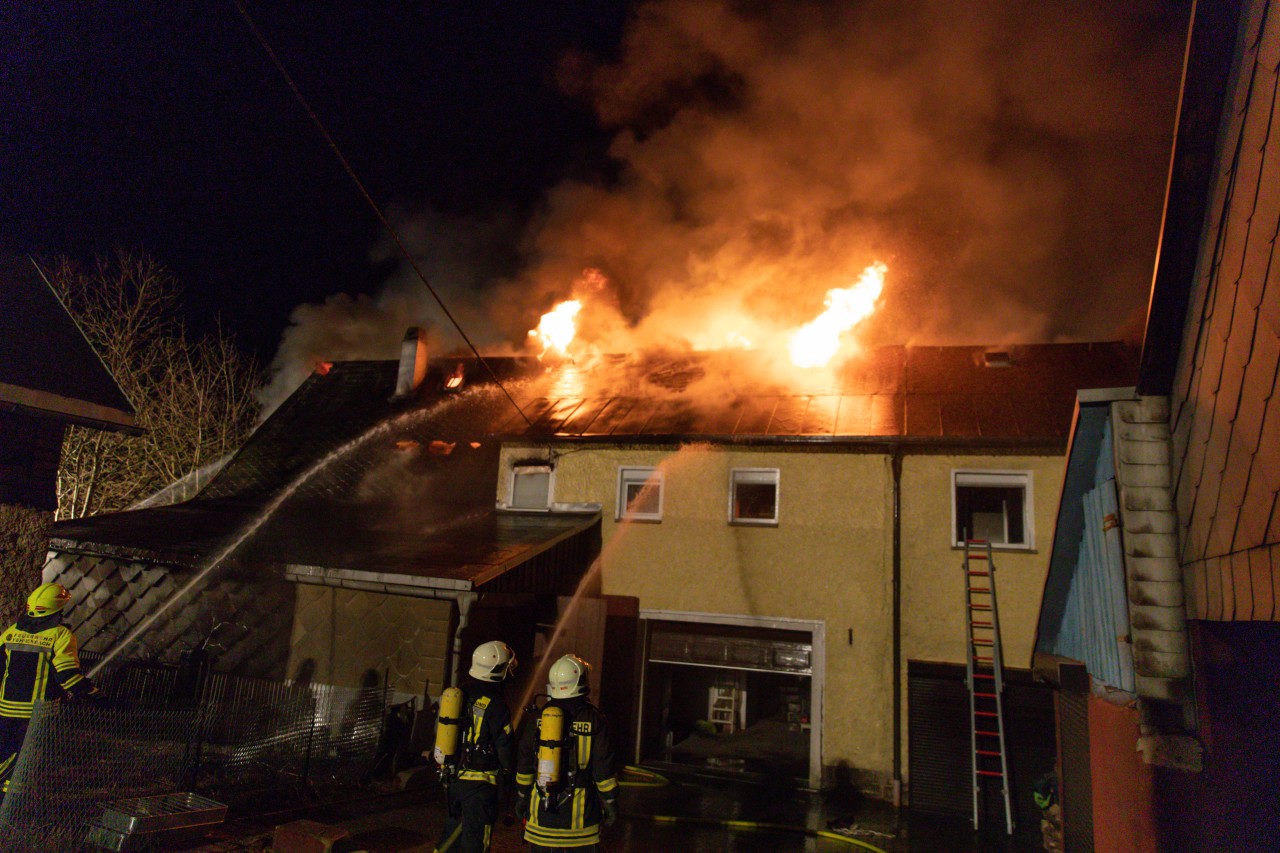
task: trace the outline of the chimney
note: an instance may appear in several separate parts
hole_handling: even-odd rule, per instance
[[[397,397],[406,397],[419,387],[426,376],[428,357],[425,331],[420,327],[415,326],[408,329],[402,341],[395,395]]]

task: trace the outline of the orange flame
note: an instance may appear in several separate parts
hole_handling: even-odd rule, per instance
[[[581,300],[567,300],[559,303],[549,312],[542,315],[538,328],[529,332],[529,336],[541,340],[543,347],[542,354],[553,348],[564,353],[576,335],[576,318],[582,307]]]
[[[788,348],[793,364],[801,368],[825,366],[839,350],[842,335],[872,314],[883,288],[887,266],[878,261],[865,269],[856,284],[848,288],[828,290],[825,301],[826,310],[816,318],[798,329],[789,337]]]

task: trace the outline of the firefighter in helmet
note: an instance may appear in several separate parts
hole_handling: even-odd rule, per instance
[[[2,673],[0,680],[0,799],[8,792],[10,780],[27,731],[36,701],[58,699],[65,695],[97,704],[106,704],[105,698],[81,672],[75,636],[62,623],[63,612],[70,600],[70,593],[58,583],[43,583],[28,596],[26,614],[0,635],[0,642],[3,646]]]
[[[436,848],[437,853],[484,853],[489,850],[493,826],[499,814],[499,790],[513,768],[513,741],[510,711],[503,696],[503,682],[514,673],[517,661],[512,649],[502,641],[489,641],[477,647],[473,654],[468,678],[461,688],[450,688],[442,695],[437,723],[437,737],[433,757],[440,766],[447,791],[448,813],[441,838]]]
[[[549,698],[534,723],[525,728],[517,757],[517,813],[525,822],[524,839],[530,843],[533,853],[552,853],[563,850],[586,853],[599,849],[601,825],[610,827],[617,818],[617,786],[614,749],[605,716],[588,700],[590,664],[571,653],[554,662],[549,672],[547,690]]]

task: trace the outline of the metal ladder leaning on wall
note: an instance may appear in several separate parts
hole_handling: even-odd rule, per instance
[[[1010,792],[1002,696],[1004,687],[1001,639],[995,583],[995,568],[990,541],[965,539],[964,546],[965,609],[967,628],[967,660],[966,683],[969,694],[973,804],[973,823],[975,830],[980,828],[982,778],[999,778],[1003,798],[1007,833],[1012,835],[1014,824]]]

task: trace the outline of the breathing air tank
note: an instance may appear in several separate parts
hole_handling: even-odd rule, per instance
[[[549,705],[542,710],[541,719],[537,771],[537,785],[545,793],[548,787],[558,782],[560,777],[562,749],[560,743],[563,733],[564,716],[561,709],[553,705]]]
[[[462,691],[455,686],[443,691],[440,701],[433,754],[437,763],[442,766],[450,762],[457,753],[459,736],[459,726],[463,700]]]

